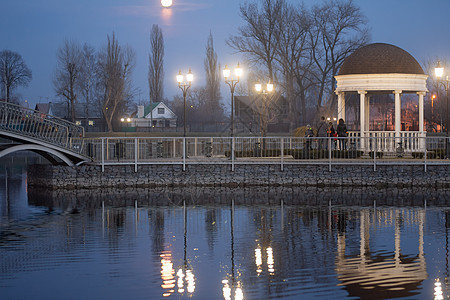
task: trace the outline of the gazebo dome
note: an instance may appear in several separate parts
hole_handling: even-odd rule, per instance
[[[345,60],[340,70],[338,75],[367,74],[415,74],[424,75],[424,72],[419,63],[415,59],[415,58],[406,51],[394,45],[382,43],[373,43],[365,46],[357,50]]]

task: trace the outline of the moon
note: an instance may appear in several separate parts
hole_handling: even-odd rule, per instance
[[[172,0],[161,0],[161,4],[162,6],[167,8],[172,6]]]

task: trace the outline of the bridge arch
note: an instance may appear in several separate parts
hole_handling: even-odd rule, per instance
[[[60,152],[50,148],[43,146],[35,144],[23,144],[17,145],[12,146],[0,151],[0,158],[14,152],[21,151],[27,151],[25,150],[36,152],[48,159],[52,164],[56,164],[57,161],[52,157],[49,155],[51,155],[60,159],[68,166],[74,166],[74,164],[67,156]]]

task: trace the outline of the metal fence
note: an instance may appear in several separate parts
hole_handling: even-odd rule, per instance
[[[415,138],[375,137],[362,138],[358,137],[334,138],[254,137],[188,137],[184,138],[174,137],[167,138],[155,137],[132,137],[128,138],[84,138],[84,155],[91,157],[94,162],[103,166],[108,165],[133,164],[137,172],[138,165],[153,164],[182,164],[184,169],[187,164],[230,164],[233,170],[236,164],[278,164],[282,168],[287,164],[328,164],[330,168],[334,164],[370,164],[374,165],[391,164],[409,164],[414,165],[441,164],[450,164],[448,156],[450,138],[440,137]]]

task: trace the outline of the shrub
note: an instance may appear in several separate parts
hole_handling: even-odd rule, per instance
[[[361,157],[363,153],[363,151],[357,150],[333,150],[332,153],[332,158],[352,158],[352,159]]]
[[[280,156],[282,152],[278,149],[267,149],[265,150],[258,149],[254,150],[236,151],[235,152],[235,157],[265,157]],[[232,151],[228,150],[224,152],[226,157],[230,157],[231,152]]]
[[[431,151],[427,152],[427,159],[434,159],[438,156],[436,156],[436,152],[434,151]]]
[[[417,158],[422,159],[424,157],[424,153],[422,152],[412,152],[411,154],[413,158]]]
[[[436,149],[435,151],[436,153],[436,157],[440,157],[438,158],[443,159],[446,157],[446,149],[438,148],[440,149]]]
[[[308,151],[305,149],[291,149],[290,153],[294,158],[307,159],[321,159],[328,158],[329,155],[327,150],[322,150],[312,149]]]
[[[384,153],[379,151],[376,152],[376,157],[381,159],[383,157]],[[374,158],[374,151],[370,151],[369,154],[371,158]]]
[[[293,156],[294,159],[304,159],[305,157],[305,151],[302,149],[289,149],[289,154]]]
[[[343,150],[347,153],[344,153],[344,157],[347,158],[360,158],[362,156],[363,152],[364,151],[356,150]]]

